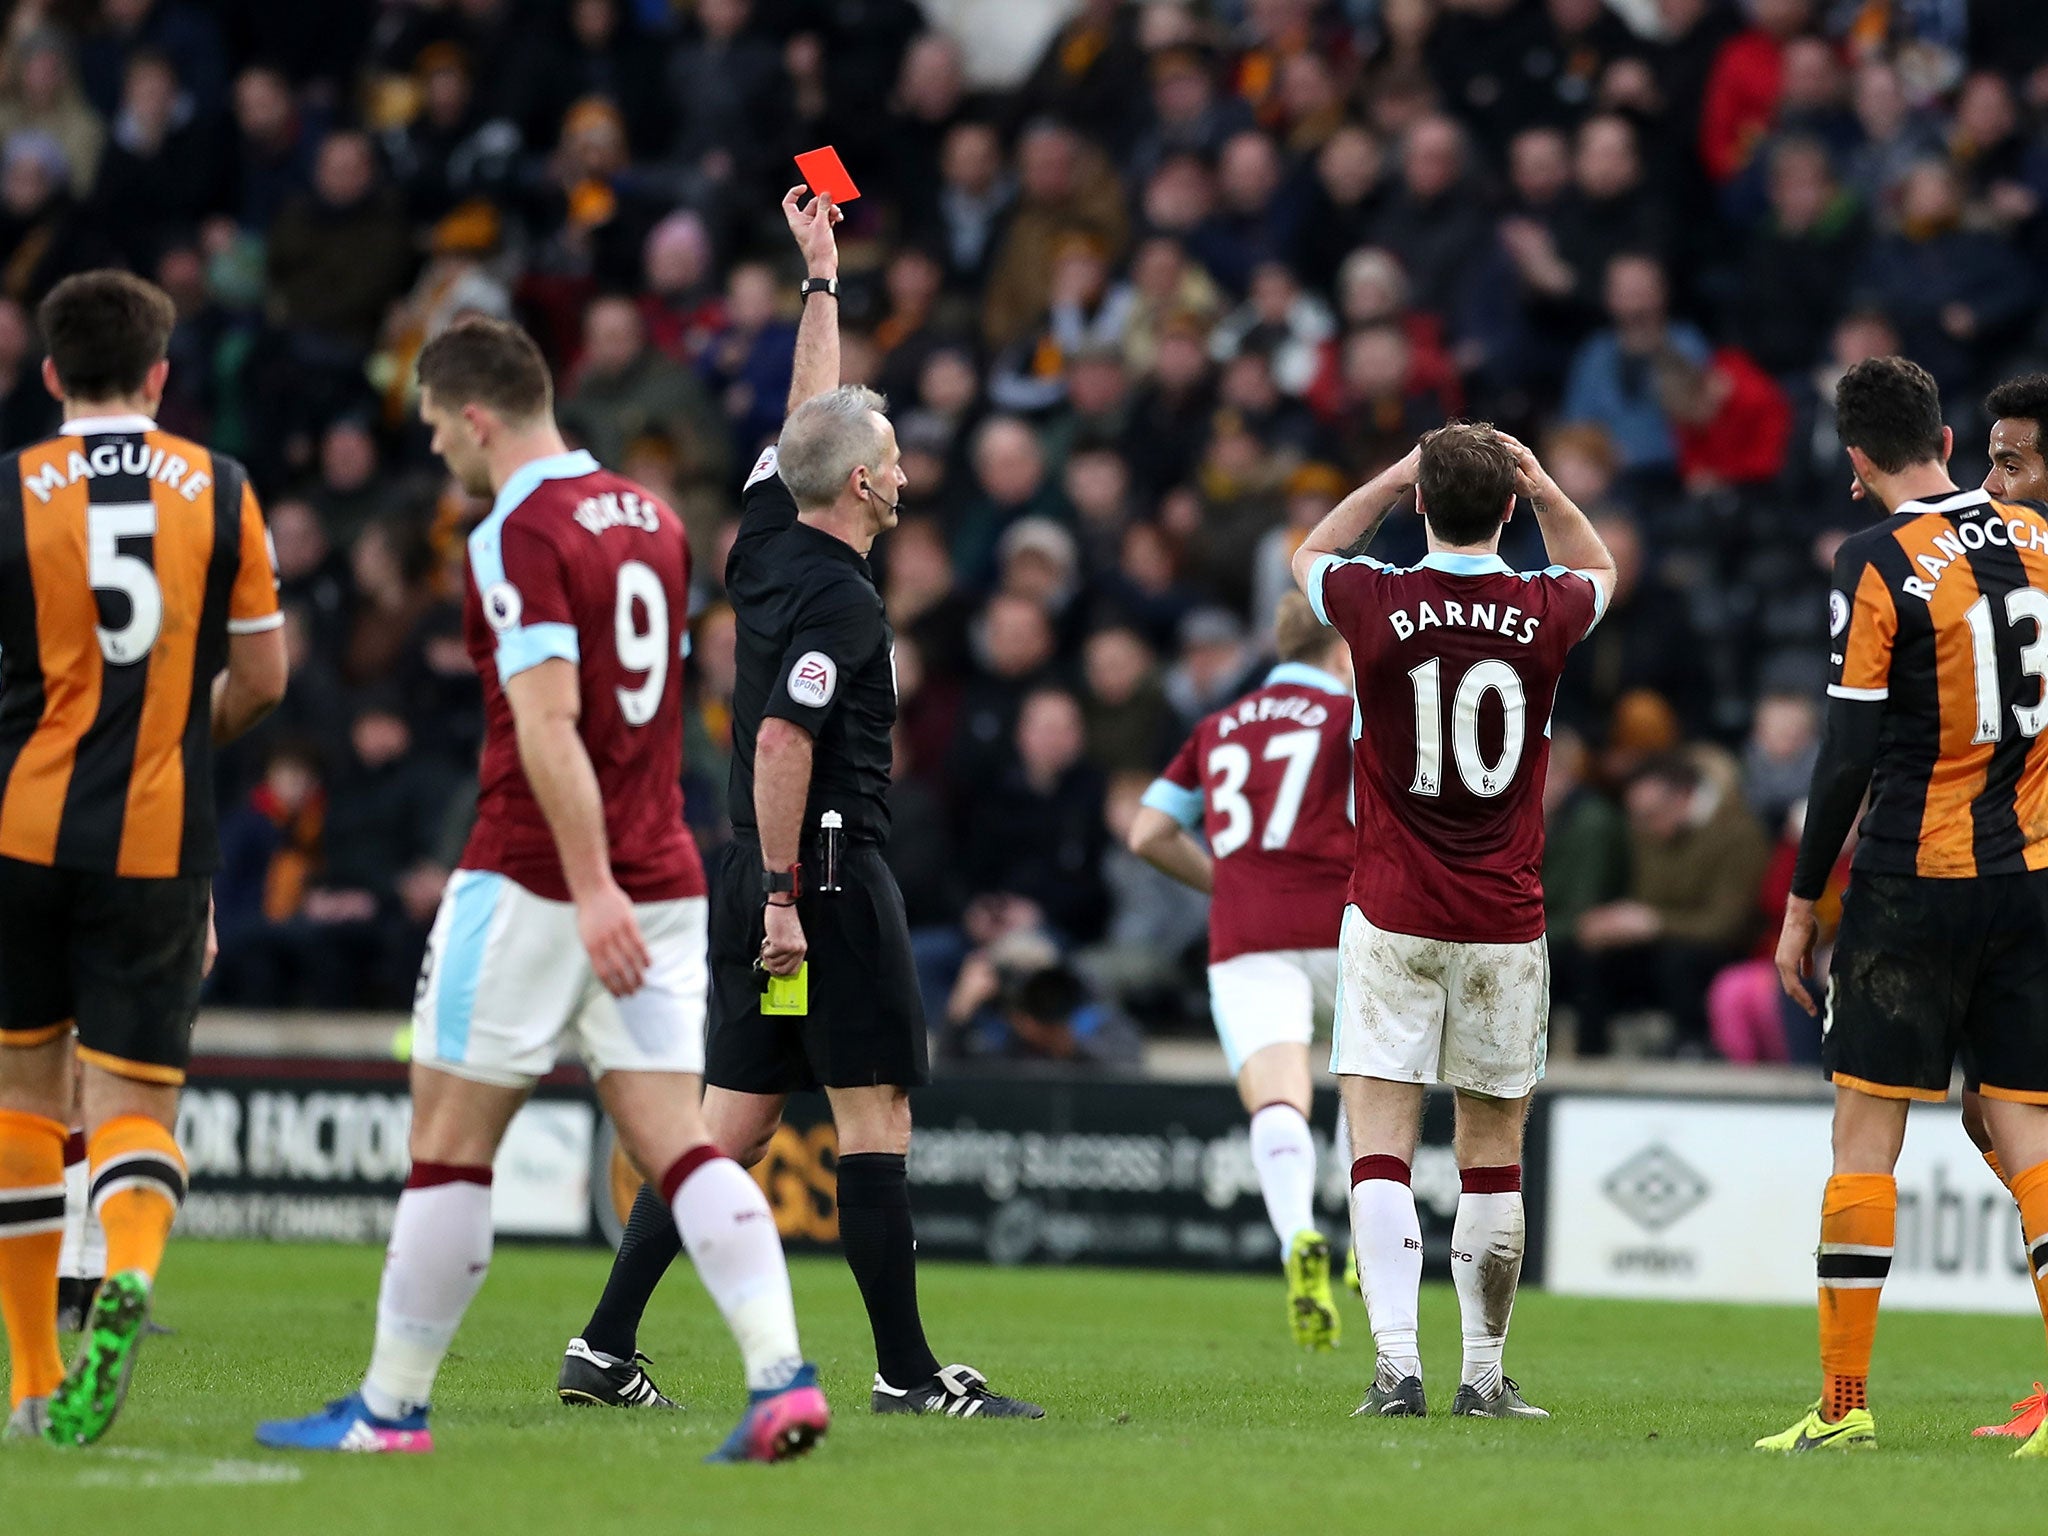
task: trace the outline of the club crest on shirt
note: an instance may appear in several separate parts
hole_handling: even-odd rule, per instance
[[[487,621],[494,631],[505,632],[517,628],[522,612],[522,601],[518,592],[510,583],[501,581],[492,585],[483,593],[481,601]]]
[[[821,708],[831,701],[836,689],[837,669],[833,660],[822,652],[810,651],[800,657],[792,668],[787,681],[787,690],[793,701],[810,708]]]
[[[1830,593],[1830,634],[1839,637],[1847,628],[1851,615],[1851,604],[1846,594],[1838,590]]]

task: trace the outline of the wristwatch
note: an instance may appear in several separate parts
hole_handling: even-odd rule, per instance
[[[764,902],[784,894],[790,899],[786,902],[772,903],[778,905],[795,905],[802,893],[801,876],[801,863],[794,864],[786,871],[764,871]]]
[[[807,277],[800,286],[800,294],[806,300],[814,294],[823,293],[838,299],[839,294],[839,283],[836,277],[821,278],[817,277]]]

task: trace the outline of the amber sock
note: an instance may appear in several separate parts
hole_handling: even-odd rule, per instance
[[[1825,1189],[1818,1261],[1821,1366],[1824,1376],[1822,1417],[1832,1423],[1851,1410],[1867,1406],[1867,1386],[1882,1286],[1889,1271],[1894,1245],[1897,1202],[1896,1180],[1888,1175],[1853,1174],[1832,1176]]]
[[[2026,1168],[2011,1179],[2010,1188],[2019,1207],[2023,1234],[2027,1250],[2030,1270],[2044,1323],[2048,1325],[2048,1161]]]
[[[2001,1184],[2006,1186],[2010,1190],[2011,1185],[2006,1175],[2001,1162],[1995,1150],[1986,1150],[1981,1153],[1983,1160]]]
[[[89,1138],[92,1208],[106,1235],[108,1275],[139,1269],[153,1281],[161,1263],[173,1221],[186,1191],[185,1162],[171,1132],[155,1120],[130,1114],[103,1123]]]
[[[64,1214],[64,1147],[67,1129],[58,1121],[13,1111],[0,1111],[0,1317],[4,1322],[11,1362],[10,1408],[30,1397],[46,1396],[61,1382],[64,1372],[56,1325],[58,1270]]]

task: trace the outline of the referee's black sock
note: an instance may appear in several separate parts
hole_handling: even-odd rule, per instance
[[[655,1289],[683,1248],[671,1211],[653,1185],[643,1185],[635,1199],[616,1259],[601,1297],[581,1337],[592,1349],[617,1358],[631,1358],[636,1348],[638,1327]]]
[[[924,1336],[917,1298],[915,1238],[909,1198],[905,1156],[897,1154],[861,1153],[844,1155],[838,1161],[838,1199],[841,1236],[846,1258],[864,1298],[874,1336],[879,1374],[892,1386],[907,1387],[936,1375],[940,1367]]]

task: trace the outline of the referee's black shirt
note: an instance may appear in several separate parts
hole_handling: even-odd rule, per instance
[[[889,827],[887,801],[897,703],[893,664],[893,635],[867,559],[838,538],[799,522],[795,500],[776,469],[776,449],[764,451],[743,489],[741,528],[727,564],[726,585],[736,618],[736,666],[730,806],[735,829],[755,837],[754,756],[759,726],[767,716],[789,720],[810,733],[815,743],[804,834],[813,833],[824,810],[837,810],[851,837],[884,841]]]

